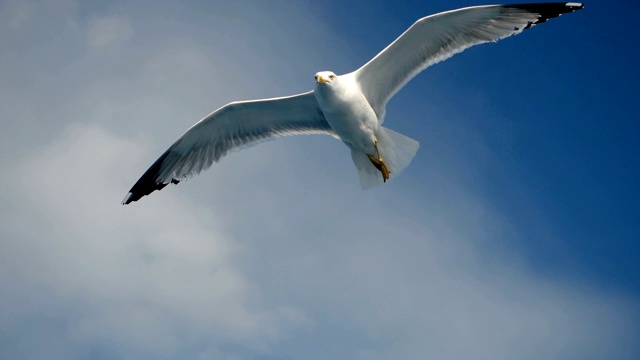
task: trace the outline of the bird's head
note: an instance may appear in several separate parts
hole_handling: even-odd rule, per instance
[[[315,74],[316,85],[315,86],[314,93],[320,102],[337,98],[343,98],[356,91],[360,91],[354,81],[355,78],[349,74],[346,74],[339,76],[330,71],[320,71]]]
[[[320,86],[330,84],[339,77],[334,73],[330,71],[322,71],[315,74],[316,86]]]

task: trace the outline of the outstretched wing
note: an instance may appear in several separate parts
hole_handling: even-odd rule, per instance
[[[490,42],[494,42],[519,33],[551,18],[584,8],[581,3],[570,2],[566,3],[553,3],[475,6],[441,13],[422,18],[415,23],[398,38],[371,60],[354,73],[367,99],[380,118],[383,118],[386,104],[393,95],[418,73],[430,66],[446,59],[474,45]]]
[[[170,183],[176,184],[188,177],[195,175],[210,167],[213,162],[217,161],[229,151],[241,147],[250,146],[260,141],[271,137],[304,134],[322,134],[335,135],[319,107],[313,91],[288,97],[230,103],[208,115],[189,129],[150,167],[131,189],[122,203],[127,205],[156,190],[160,190]]]

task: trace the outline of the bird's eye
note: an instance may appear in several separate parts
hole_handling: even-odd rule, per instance
[[[334,80],[336,76],[335,75],[331,75],[328,77],[332,80]]]

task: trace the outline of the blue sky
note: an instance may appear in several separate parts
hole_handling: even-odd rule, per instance
[[[635,2],[593,1],[586,8],[495,44],[474,47],[420,74],[392,99],[387,108],[386,126],[422,142],[418,155],[402,175],[379,189],[362,191],[347,148],[332,138],[315,136],[280,139],[229,155],[202,175],[125,207],[118,203],[147,166],[187,128],[208,112],[230,101],[288,95],[311,89],[315,71],[349,72],[366,62],[420,17],[478,2],[346,1],[218,3],[209,1],[96,3],[65,1],[8,1],[0,5],[0,166],[6,170],[0,200],[0,359],[136,359],[181,358],[262,359],[508,358],[633,359],[639,356],[640,279],[639,226],[640,113],[636,105],[639,59]]]
[[[610,9],[620,8],[618,3],[588,2],[586,10],[539,27],[520,38],[513,38],[495,45],[476,47],[427,71],[390,104],[390,112],[411,119],[396,126],[407,126],[407,132],[428,133],[441,128],[438,123],[447,120],[421,115],[434,107],[421,95],[428,91],[430,101],[448,104],[446,111],[463,112],[465,117],[456,125],[479,136],[492,153],[497,168],[485,169],[477,178],[464,180],[520,227],[531,259],[547,268],[563,267],[569,256],[579,270],[626,287],[638,294],[640,282],[637,251],[629,251],[640,236],[638,218],[640,148],[637,141],[640,130],[638,108],[632,105],[635,97],[634,84],[638,79],[635,69],[640,48],[626,45],[637,31],[629,27],[624,15]],[[468,1],[455,1],[437,6],[401,0],[394,8],[380,1],[367,10],[366,2],[334,2],[330,8],[319,4],[316,9],[331,8],[334,14],[351,14],[355,3],[366,12],[382,13],[385,9],[396,8],[393,21],[376,27],[374,37],[356,30],[365,26],[367,17],[361,18],[362,23],[345,25],[342,19],[330,23],[362,40],[370,51],[353,62],[364,61],[396,36],[393,28],[403,28],[411,24],[411,14],[433,12],[475,4]],[[618,2],[631,12],[636,4]],[[423,145],[428,147],[431,136],[423,137]],[[478,160],[472,153],[464,161]],[[547,230],[555,234],[544,240]],[[464,101],[453,101],[454,93]],[[406,115],[408,107],[415,111]]]

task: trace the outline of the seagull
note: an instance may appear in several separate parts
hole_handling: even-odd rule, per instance
[[[396,176],[411,162],[419,147],[417,141],[382,126],[387,102],[410,80],[425,69],[475,45],[497,41],[520,33],[548,20],[584,8],[580,2],[474,6],[440,13],[421,18],[371,60],[355,71],[340,76],[328,70],[315,73],[315,90],[291,96],[257,100],[231,102],[214,111],[192,126],[161,155],[132,187],[121,204],[128,204],[165,187],[168,183],[176,184],[207,169],[230,151],[249,146],[273,137],[306,134],[325,134],[338,138],[349,148],[363,188],[367,189],[381,184]]]

